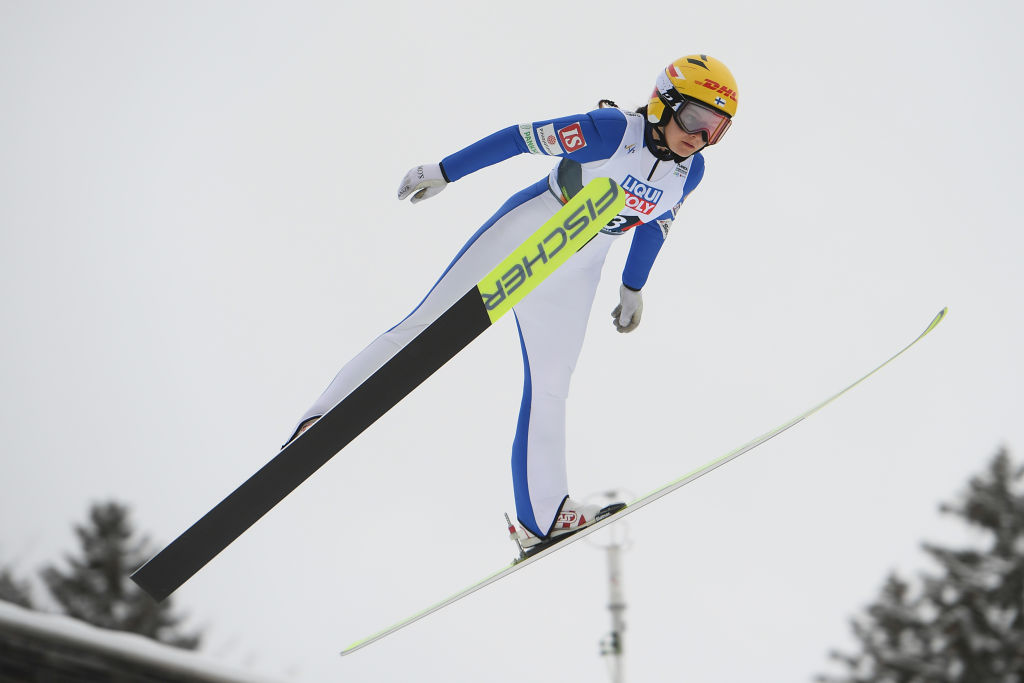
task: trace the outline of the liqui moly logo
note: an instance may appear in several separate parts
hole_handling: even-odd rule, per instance
[[[648,185],[640,181],[631,175],[628,175],[621,185],[625,191],[626,197],[626,207],[644,215],[650,215],[655,209],[663,194],[663,190]]]

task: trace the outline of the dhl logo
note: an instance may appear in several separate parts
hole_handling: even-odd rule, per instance
[[[735,91],[712,80],[708,79],[698,82],[697,84],[702,86],[717,93],[725,96],[734,102],[737,102],[737,94]]]

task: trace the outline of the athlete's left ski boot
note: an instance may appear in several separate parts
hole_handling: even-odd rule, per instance
[[[561,507],[549,534],[542,538],[534,534],[520,522],[513,524],[506,515],[510,537],[516,544],[519,550],[519,560],[524,559],[562,540],[575,533],[624,509],[627,505],[621,502],[603,506],[581,503],[567,497]]]

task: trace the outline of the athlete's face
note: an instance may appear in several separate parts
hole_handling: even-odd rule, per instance
[[[687,157],[698,151],[705,146],[704,137],[699,133],[689,133],[680,127],[676,122],[674,117],[669,117],[669,120],[665,127],[665,144],[670,148],[672,152],[681,157]]]

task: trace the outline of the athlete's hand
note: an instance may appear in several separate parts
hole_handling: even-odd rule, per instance
[[[417,166],[409,171],[403,179],[398,190],[398,199],[403,200],[411,195],[411,203],[415,204],[436,195],[444,189],[448,182],[444,177],[439,163]]]
[[[631,289],[623,284],[620,288],[620,303],[612,312],[613,322],[617,330],[621,333],[627,333],[636,329],[640,322],[643,308],[642,296],[640,291]]]

